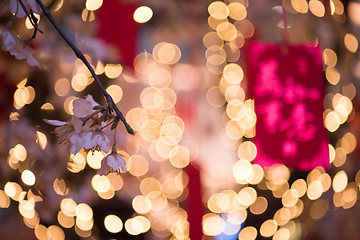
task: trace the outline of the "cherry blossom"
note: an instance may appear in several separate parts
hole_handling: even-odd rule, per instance
[[[92,96],[88,94],[85,99],[78,99],[74,100],[73,104],[74,108],[73,109],[74,115],[79,118],[84,118],[94,113],[94,112],[93,108],[100,105],[95,101],[94,100]]]
[[[116,149],[113,148],[112,152],[102,160],[102,162],[101,167],[98,173],[100,174],[98,175],[105,175],[111,172],[115,172],[120,173],[121,169],[123,172],[127,172],[127,170],[125,166],[126,164],[124,157],[116,152]]]
[[[5,51],[7,51],[16,58],[20,60],[24,60],[25,59],[27,63],[31,66],[35,66],[40,67],[39,63],[38,62],[33,56],[32,51],[28,45],[13,35],[13,33],[6,28],[0,28],[0,36],[2,47]]]
[[[94,150],[99,149],[106,153],[109,152],[114,144],[110,139],[108,135],[109,131],[104,132],[106,126],[112,123],[105,118],[101,118],[102,114],[105,110],[95,101],[91,95],[87,95],[85,99],[76,99],[73,103],[73,110],[74,114],[70,121],[66,122],[55,120],[43,120],[49,124],[56,126],[55,132],[60,141],[61,144],[65,144],[70,143],[69,151],[74,154],[76,154],[83,148],[86,150]],[[97,106],[99,110],[94,110]]]
[[[98,148],[106,153],[110,151],[112,144],[108,136],[103,132],[99,130],[94,130],[96,131],[90,131],[81,133],[80,137],[83,143],[83,147],[86,149],[90,149],[93,150],[98,149]]]

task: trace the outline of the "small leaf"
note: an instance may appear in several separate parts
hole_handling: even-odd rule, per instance
[[[118,121],[115,120],[112,125],[111,128],[111,130],[113,130],[117,127]]]
[[[125,126],[128,133],[134,135],[135,134],[134,131],[128,123],[126,123]]]

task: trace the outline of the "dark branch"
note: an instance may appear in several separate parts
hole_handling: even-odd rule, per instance
[[[31,39],[35,39],[36,35],[39,30],[40,33],[44,33],[38,28],[38,20],[34,15],[32,11],[30,9],[30,13],[27,9],[25,5],[22,0],[18,0],[19,3],[24,11],[30,22],[34,28],[34,32],[32,37],[31,38]]]
[[[101,91],[105,97],[108,104],[110,110],[114,110],[117,116],[124,124],[128,133],[133,134],[135,134],[133,130],[127,122],[122,113],[118,108],[114,102],[112,98],[107,92],[96,74],[93,68],[87,60],[84,55],[75,45],[66,35],[54,19],[51,14],[42,2],[41,0],[36,0],[36,1],[41,8],[44,14],[49,20],[54,27],[70,47],[78,58],[83,62],[90,72],[95,81],[99,87]]]

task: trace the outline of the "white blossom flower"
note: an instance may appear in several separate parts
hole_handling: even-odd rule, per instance
[[[15,37],[10,31],[5,28],[0,28],[0,36],[2,40],[2,48],[6,51],[10,51],[15,48],[16,44],[16,39]]]
[[[26,15],[26,14],[22,7],[18,1],[19,0],[10,0],[9,7],[10,11],[19,18],[25,17]],[[28,11],[31,9],[34,12],[38,14],[42,13],[41,12],[41,9],[39,5],[37,4],[35,0],[23,0],[23,2]]]
[[[110,172],[115,172],[120,173],[120,170],[124,171],[122,172],[127,172],[126,167],[125,168],[126,163],[124,157],[116,152],[117,151],[113,149],[112,153],[110,154],[105,158],[102,161],[101,167],[98,173],[101,175],[105,175]]]
[[[112,170],[116,171],[120,170],[120,168],[125,172],[127,171],[125,167],[126,161],[125,163],[124,157],[116,153],[114,153],[109,155],[106,158],[107,164]]]
[[[69,140],[71,144],[71,145],[69,149],[70,153],[73,153],[75,156],[84,146],[82,145],[84,145],[83,141],[79,134],[71,134],[70,138],[69,136]]]
[[[21,60],[25,59],[27,63],[31,66],[35,66],[40,67],[40,66],[38,62],[33,56],[32,51],[28,45],[23,42],[11,33],[12,32],[5,28],[0,28],[0,36],[2,48],[6,51],[7,51],[16,58],[20,60]]]
[[[99,130],[93,130],[95,131],[90,131],[81,133],[80,136],[83,142],[84,148],[87,149],[95,149],[99,148],[100,149],[106,153],[110,151],[111,149],[112,144],[111,141],[107,135],[103,132]]]
[[[54,131],[60,141],[60,144],[63,144],[70,143],[70,152],[74,154],[77,154],[84,146],[84,141],[80,136],[81,133],[90,131],[93,129],[87,124],[83,125],[83,122],[78,118],[74,116],[73,116],[70,121],[66,122],[55,120],[50,120],[44,119],[44,121],[51,125],[58,126]]]
[[[88,94],[85,99],[77,99],[73,101],[73,111],[75,116],[79,118],[83,118],[88,116],[94,113],[93,107],[98,106],[100,105],[95,101],[94,100],[92,96]]]
[[[110,152],[112,146],[114,145],[108,136],[107,127],[111,122],[104,120],[100,120],[101,111],[102,107],[95,111],[93,108],[100,105],[95,102],[91,95],[87,95],[85,99],[76,99],[73,103],[73,110],[74,114],[69,122],[65,122],[54,120],[44,120],[45,122],[58,127],[54,130],[62,145],[63,144],[70,143],[69,151],[74,154],[78,153],[83,148],[86,150],[94,150],[99,149],[106,153]]]

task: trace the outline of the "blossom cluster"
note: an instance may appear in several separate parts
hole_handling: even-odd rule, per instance
[[[17,59],[19,60],[23,60],[25,59],[27,63],[31,66],[35,66],[40,67],[38,62],[33,56],[32,51],[28,44],[18,38],[10,31],[6,28],[2,27],[4,28],[0,28],[0,40],[3,50],[7,51]]]
[[[69,145],[69,151],[74,154],[76,154],[82,149],[89,151],[101,150],[106,153],[109,153],[103,161],[102,168],[100,171],[102,174],[109,171],[103,171],[107,164],[110,171],[121,172],[120,171],[120,167],[122,171],[126,172],[125,161],[123,157],[117,153],[115,140],[108,136],[113,132],[109,129],[110,125],[116,126],[116,121],[112,119],[112,115],[109,112],[106,107],[101,106],[95,101],[91,95],[87,95],[85,99],[75,99],[73,102],[73,117],[67,122],[56,120],[49,120],[45,119],[44,121],[52,125],[57,126],[55,129],[55,133],[59,139],[61,144],[65,145]]]
[[[3,50],[8,52],[18,60],[25,60],[31,66],[35,66],[40,67],[38,62],[33,56],[32,50],[29,46],[29,41],[24,41],[20,39],[11,32],[8,24],[6,27],[0,27],[0,42],[2,46]],[[34,23],[35,19],[30,17],[30,12],[33,17],[33,13],[40,14],[41,12],[41,7],[37,4],[36,0],[25,0],[21,1],[15,0],[10,0],[8,7],[10,12],[17,18],[22,18],[26,16]]]

